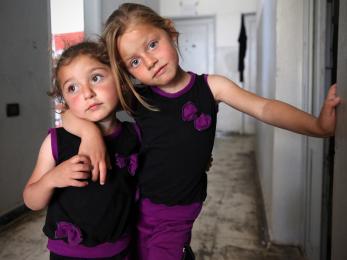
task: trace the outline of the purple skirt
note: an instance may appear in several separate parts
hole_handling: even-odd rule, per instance
[[[138,231],[137,242],[139,258],[141,260],[155,260],[159,259],[174,260],[181,260],[183,255],[183,250],[184,246],[189,244],[191,239],[191,233],[194,221],[198,216],[202,207],[202,203],[195,203],[188,205],[182,205],[168,206],[161,204],[152,203],[149,199],[142,199],[139,204],[139,221],[137,227]]]

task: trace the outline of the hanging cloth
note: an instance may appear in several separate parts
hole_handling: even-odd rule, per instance
[[[247,45],[247,39],[246,30],[244,22],[244,14],[242,14],[241,17],[241,27],[239,36],[238,40],[239,44],[239,54],[238,65],[238,69],[240,73],[240,82],[243,82],[244,80],[243,74],[244,68],[244,61],[246,53]]]

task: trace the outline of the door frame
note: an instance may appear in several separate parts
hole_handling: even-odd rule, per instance
[[[245,60],[244,81],[241,85],[246,90],[251,92],[256,93],[256,77],[257,57],[256,34],[256,12],[250,13],[243,13],[244,17],[244,21],[246,29],[247,40],[247,44]],[[241,113],[241,129],[240,134],[255,134],[256,124],[254,118],[244,113]],[[249,33],[249,29],[251,29],[251,33]]]
[[[347,259],[347,251],[346,247],[347,233],[346,217],[347,215],[347,191],[346,193],[347,179],[346,169],[347,165],[346,159],[347,143],[347,118],[346,103],[342,101],[337,110],[337,125],[335,135],[335,150],[334,169],[333,192],[332,226],[332,248],[331,259],[338,260]],[[347,100],[347,76],[345,72],[347,65],[347,18],[345,14],[347,13],[347,1],[338,1],[339,9],[338,30],[337,67],[337,85],[338,83],[337,93],[343,100]]]
[[[330,191],[329,164],[332,163],[329,148],[329,140],[307,137],[305,143],[303,144],[305,168],[303,208],[303,226],[302,243],[307,257],[311,260],[323,259],[325,260],[329,250],[329,241],[328,237],[329,231],[329,195]],[[305,18],[304,25],[304,62],[303,67],[304,101],[303,108],[310,113],[318,116],[326,95],[327,89],[331,82],[329,81],[330,77],[328,68],[330,53],[326,50],[331,48],[329,39],[330,18],[327,9],[327,0],[306,0],[303,2]]]

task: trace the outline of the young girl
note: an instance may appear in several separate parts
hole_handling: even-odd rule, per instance
[[[216,125],[217,103],[223,102],[266,123],[302,134],[320,137],[333,135],[335,127],[335,108],[340,101],[336,94],[336,85],[330,88],[318,119],[285,103],[260,97],[241,88],[227,78],[217,75],[197,75],[192,72],[186,72],[179,65],[179,57],[177,49],[178,34],[171,21],[161,17],[148,7],[137,4],[123,4],[108,18],[103,37],[106,43],[114,75],[120,82],[120,92],[129,91],[137,98],[135,105],[123,96],[119,97],[123,107],[133,115],[142,132],[142,142],[141,151],[144,160],[139,173],[140,201],[139,205],[138,240],[140,259],[173,259],[177,260],[182,258],[184,246],[190,242],[191,232],[194,221],[198,216],[206,196],[206,187],[207,183],[206,166],[210,158],[214,141]],[[82,137],[83,142],[87,142],[86,147],[94,148],[92,156],[97,163],[104,154],[94,145],[97,138],[84,138],[85,134],[90,134],[91,130],[86,123],[67,115],[63,122]],[[136,89],[132,84],[133,77],[145,85]],[[79,131],[81,125],[85,126]]]
[[[108,179],[105,185],[90,181],[91,164],[87,156],[77,155],[81,139],[69,133],[63,128],[55,128],[50,130],[41,147],[36,165],[23,193],[24,201],[27,206],[35,211],[48,207],[46,219],[43,229],[48,238],[48,248],[50,252],[50,259],[126,259],[129,244],[134,205],[135,183],[134,176],[137,166],[137,152],[139,148],[139,141],[134,124],[116,121],[115,112],[118,102],[115,82],[111,72],[107,55],[103,48],[94,42],[83,42],[65,50],[58,61],[55,71],[55,85],[52,95],[60,99],[68,111],[78,118],[94,122],[100,127],[108,152],[111,156],[112,169],[107,174]]]

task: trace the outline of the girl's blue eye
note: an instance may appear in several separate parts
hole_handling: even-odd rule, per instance
[[[157,46],[158,42],[159,41],[153,41],[149,43],[148,46],[149,49],[153,49]]]
[[[140,64],[140,60],[138,59],[132,59],[130,62],[130,66],[134,68],[138,67]]]

